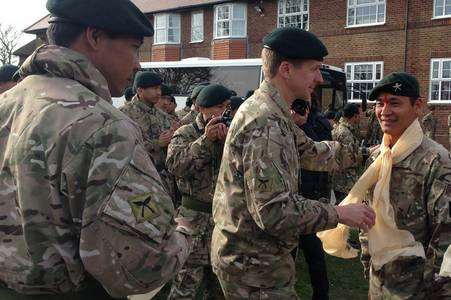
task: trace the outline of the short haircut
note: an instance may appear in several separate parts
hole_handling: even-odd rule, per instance
[[[359,108],[356,104],[352,103],[349,103],[345,105],[343,109],[343,116],[348,119],[351,118],[360,113]]]
[[[49,44],[54,45],[65,47],[67,48],[71,46],[84,31],[87,27],[86,26],[72,23],[51,23],[46,32],[47,37]]]
[[[72,23],[56,22],[58,23],[51,23],[47,29],[46,33],[49,44],[69,48],[77,39],[89,26]],[[109,38],[113,39],[126,36],[128,36],[124,34],[120,34],[98,28],[105,32]],[[142,41],[143,41],[143,37],[134,37]]]
[[[269,79],[274,78],[277,74],[278,69],[283,61],[286,61],[292,64],[296,67],[300,66],[304,60],[302,59],[289,59],[285,58],[276,52],[272,50],[267,48],[263,48],[261,55],[262,61],[262,68],[264,76]]]

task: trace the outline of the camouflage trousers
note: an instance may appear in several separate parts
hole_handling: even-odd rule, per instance
[[[199,213],[204,220],[205,228],[201,233],[193,237],[193,242],[192,251],[184,265],[175,278],[169,295],[168,299],[195,299],[197,294],[200,292],[202,285],[204,286],[202,299],[217,299],[219,300],[224,299],[218,280],[212,270],[210,259],[210,250],[212,233],[214,226],[211,214]]]
[[[271,300],[275,299],[280,300],[297,300],[299,299],[295,291],[293,283],[284,287],[272,288],[262,288],[247,286],[238,283],[238,280],[235,281],[230,278],[225,278],[219,275],[218,278],[223,292],[226,300],[240,300],[244,299],[255,300],[265,300],[263,299]]]
[[[423,278],[424,274],[424,259],[420,257],[401,257],[392,262],[385,264],[380,270],[376,271],[371,267],[370,269],[369,288],[369,300],[384,300],[388,299],[397,300],[409,300],[431,299],[433,298],[427,297],[426,288]]]

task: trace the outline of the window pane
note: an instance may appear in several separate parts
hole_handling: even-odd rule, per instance
[[[445,11],[445,15],[450,15],[451,13],[451,0],[446,0]]]
[[[178,27],[176,28],[180,27],[180,20],[179,15],[169,15],[169,27]]]
[[[155,42],[157,43],[161,43],[165,42],[165,36],[166,30],[164,29],[157,29],[155,33]]]
[[[346,68],[346,74],[347,80],[351,80],[351,73],[352,67],[351,65],[347,65]]]
[[[431,100],[439,100],[439,82],[432,82],[431,87]]]
[[[441,87],[441,99],[439,100],[451,100],[451,81],[443,81]]]
[[[217,16],[218,20],[230,19],[229,18],[229,6],[220,6],[219,8],[218,6],[218,11]]]
[[[434,15],[437,16],[442,16],[443,14],[443,9],[444,5],[443,0],[436,0],[435,5]]]
[[[355,10],[353,9],[349,9],[348,12],[348,25],[352,25],[355,24]]]
[[[164,15],[159,15],[155,16],[155,27],[158,28],[162,28],[166,26],[166,16]]]
[[[376,64],[376,74],[375,78],[376,80],[380,80],[382,77],[382,65],[380,64]]]
[[[232,36],[235,36],[240,37],[245,36],[245,21],[243,20],[235,20],[233,21],[232,30]]]
[[[451,61],[445,61],[443,62],[442,71],[442,78],[451,78]]]
[[[233,18],[236,19],[245,19],[245,6],[243,5],[239,5],[235,4],[234,6],[233,4]]]
[[[432,78],[436,78],[435,79],[439,78],[438,71],[439,73],[439,61],[434,61],[432,65]]]

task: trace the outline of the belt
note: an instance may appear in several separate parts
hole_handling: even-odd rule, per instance
[[[182,198],[182,206],[192,210],[210,214],[212,214],[212,204],[194,199],[188,196],[183,195]]]

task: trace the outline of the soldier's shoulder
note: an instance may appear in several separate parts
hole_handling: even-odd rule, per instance
[[[196,135],[196,131],[192,123],[188,123],[190,124],[183,125],[177,129],[174,133],[174,136],[194,136]]]
[[[449,168],[451,168],[451,155],[449,151],[442,145],[437,142],[426,136],[424,136],[423,140],[420,146],[420,150],[425,154],[426,157],[436,158],[435,159],[441,163],[439,164],[445,165]]]

